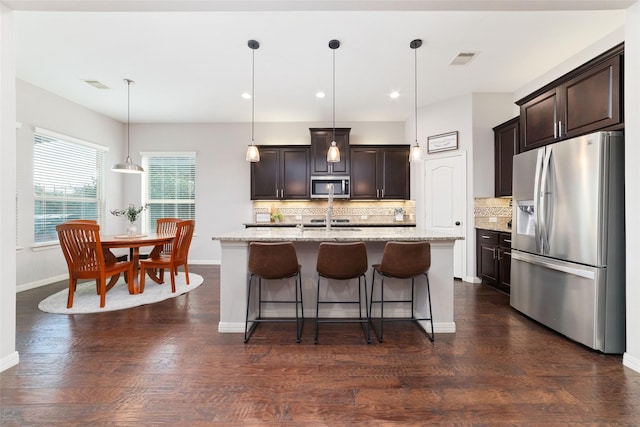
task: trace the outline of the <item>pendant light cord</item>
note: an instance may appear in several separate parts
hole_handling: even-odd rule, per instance
[[[418,130],[417,117],[417,91],[418,93],[417,84],[417,48],[414,48],[414,105],[415,121],[415,142],[417,145],[417,134]]]
[[[132,82],[131,80],[127,79],[127,133],[127,158],[130,158],[130,86]]]
[[[335,141],[335,49],[332,49],[333,53],[333,83],[332,96],[333,104],[332,111],[333,131],[332,140]]]
[[[252,145],[254,145],[254,108],[255,100],[254,102],[255,88],[255,49],[252,49],[252,92],[251,96],[252,102],[252,120],[251,137]]]

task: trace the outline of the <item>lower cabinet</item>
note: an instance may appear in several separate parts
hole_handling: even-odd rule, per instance
[[[484,283],[508,294],[510,293],[510,275],[511,253],[511,233],[477,229],[476,241],[477,243],[477,275],[481,278]]]

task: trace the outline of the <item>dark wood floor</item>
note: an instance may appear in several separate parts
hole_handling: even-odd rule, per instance
[[[214,266],[192,266],[192,271],[205,277],[204,285],[191,293],[159,303],[117,312],[70,316],[39,313],[37,302],[66,285],[61,283],[17,294],[17,346],[21,363],[0,374],[1,426],[66,425],[198,425],[227,424],[352,425],[356,424],[401,425],[453,424],[464,425],[640,425],[640,374],[622,366],[621,356],[600,354],[568,340],[522,316],[508,307],[508,297],[487,287],[455,282],[456,334],[437,334],[433,344],[413,325],[404,322],[385,325],[385,343],[366,344],[357,324],[322,324],[319,345],[313,345],[313,321],[306,321],[302,343],[295,344],[294,324],[262,324],[247,345],[240,334],[218,334],[219,268]]]

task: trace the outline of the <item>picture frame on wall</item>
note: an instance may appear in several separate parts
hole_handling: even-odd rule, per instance
[[[458,149],[458,131],[449,132],[441,134],[428,137],[427,150],[428,153],[433,153],[443,151],[454,150]]]

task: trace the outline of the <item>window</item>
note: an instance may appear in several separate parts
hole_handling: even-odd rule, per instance
[[[106,147],[101,146],[42,129],[36,127],[34,135],[33,173],[34,185],[34,244],[43,244],[57,242],[56,225],[71,219],[93,219],[102,225],[104,213],[104,164]]]
[[[142,153],[142,165],[145,170],[142,181],[142,200],[149,205],[143,216],[143,228],[151,233],[156,231],[156,219],[166,217],[175,217],[183,219],[195,219],[195,153]]]

